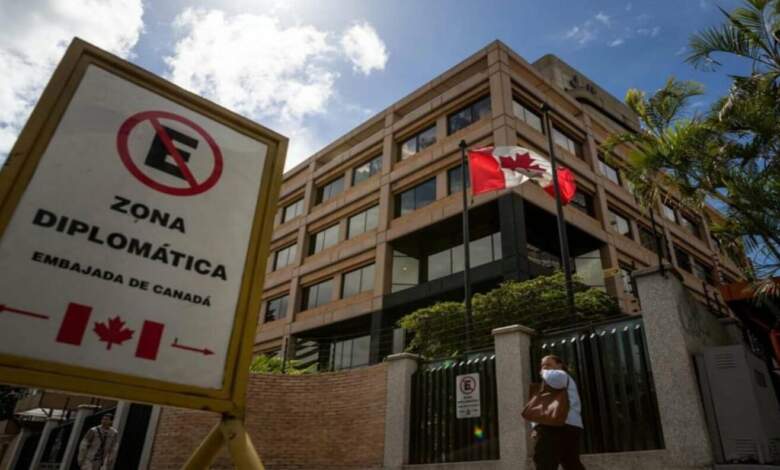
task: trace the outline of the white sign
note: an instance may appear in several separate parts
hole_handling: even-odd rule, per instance
[[[480,385],[478,372],[456,376],[456,416],[458,419],[465,418],[476,418],[481,416]]]
[[[212,389],[222,388],[226,360],[268,146],[226,126],[91,64],[70,102],[0,242],[0,353]]]

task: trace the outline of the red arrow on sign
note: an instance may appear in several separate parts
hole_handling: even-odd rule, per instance
[[[201,353],[204,355],[211,355],[215,353],[207,348],[202,348],[202,349],[184,345],[178,344],[178,338],[175,338],[174,342],[171,345],[172,347],[190,351]]]
[[[3,304],[0,304],[0,313],[4,312],[3,311],[20,315],[28,316],[36,318],[45,319],[49,319],[49,316],[40,314],[18,309],[13,308]]]

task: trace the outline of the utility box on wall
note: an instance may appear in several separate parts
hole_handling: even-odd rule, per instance
[[[764,362],[741,344],[707,348],[701,354],[695,355],[706,415],[717,463],[757,463],[761,464],[780,463],[780,409],[769,372]]]

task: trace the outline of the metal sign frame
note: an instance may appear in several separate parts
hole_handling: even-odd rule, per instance
[[[187,91],[147,71],[98,48],[78,38],[74,38],[40,98],[11,151],[5,165],[0,172],[0,237],[2,237],[69,103],[89,66],[93,65],[262,143],[268,146],[242,277],[239,295],[225,363],[223,382],[220,389],[211,389],[174,383],[0,353],[0,381],[19,385],[165,405],[219,412],[242,418],[245,409],[246,389],[259,311],[271,233],[273,216],[281,183],[288,138]]]

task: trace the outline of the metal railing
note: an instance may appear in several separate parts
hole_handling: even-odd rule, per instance
[[[412,378],[410,453],[410,463],[417,464],[491,460],[499,459],[499,445],[495,353],[485,353],[475,357],[422,363]],[[479,373],[480,416],[476,418],[457,418],[456,401],[456,379],[459,375]]]
[[[532,369],[536,371],[541,358],[548,354],[555,354],[564,360],[577,384],[582,403],[582,415],[585,428],[581,445],[583,453],[597,453],[660,449],[664,446],[650,362],[647,350],[642,319],[638,317],[578,329],[549,333],[532,341]],[[534,372],[533,381],[539,381],[538,374]]]

